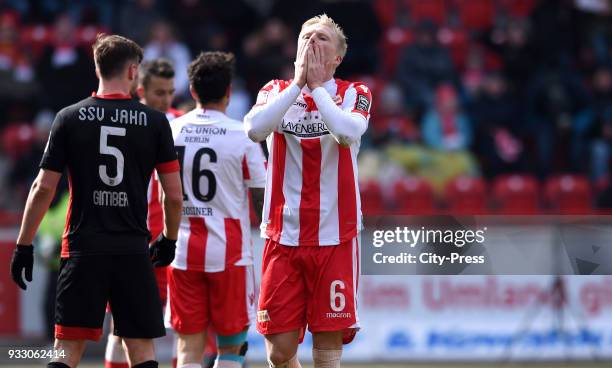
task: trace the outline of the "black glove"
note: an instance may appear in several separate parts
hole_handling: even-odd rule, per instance
[[[149,249],[150,253],[151,261],[155,267],[162,267],[167,266],[173,261],[175,254],[176,244],[176,240],[171,240],[167,238],[162,234],[151,244]]]
[[[28,282],[32,282],[33,260],[33,245],[17,245],[14,252],[11,263],[11,272],[13,281],[22,289],[26,291],[27,287],[25,283],[22,278],[22,270],[25,270],[25,277]]]

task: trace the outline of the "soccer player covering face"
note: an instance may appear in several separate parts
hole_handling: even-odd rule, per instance
[[[263,258],[263,270],[257,317],[257,330],[265,336],[270,367],[301,367],[295,356],[306,327],[313,333],[313,357],[315,367],[339,367],[343,343],[351,342],[359,325],[356,302],[359,271],[358,240],[362,226],[356,162],[361,136],[367,128],[371,103],[371,91],[361,83],[345,81],[332,77],[346,52],[346,39],[340,27],[329,17],[322,15],[306,20],[299,35],[294,79],[290,81],[272,80],[261,89],[255,105],[245,118],[245,131],[253,141],[266,140],[270,151],[261,231],[266,240]]]
[[[180,112],[171,108],[175,92],[174,81],[174,68],[169,60],[160,58],[144,62],[139,66],[138,83],[136,91],[141,103],[146,105],[165,114],[169,121],[180,115]],[[151,239],[156,241],[163,229],[163,211],[159,199],[159,182],[156,175],[152,175],[148,186],[147,197],[148,205],[147,226],[151,234]],[[105,368],[128,368],[127,357],[124,351],[121,338],[110,333],[108,338],[105,356]],[[160,295],[162,306],[166,304],[167,296],[167,267],[155,267],[155,275]]]
[[[18,285],[25,289],[22,274],[31,282],[32,262],[32,240],[39,224],[49,205],[62,172],[66,171],[69,179],[70,201],[61,252],[61,263],[57,289],[55,347],[58,354],[47,367],[77,367],[87,340],[100,340],[106,305],[110,304],[114,319],[114,334],[124,339],[131,367],[150,368],[158,366],[154,356],[153,339],[164,335],[162,308],[152,266],[166,266],[173,260],[182,204],[182,194],[178,163],[169,124],[164,114],[141,104],[131,98],[130,94],[136,87],[139,64],[142,58],[142,49],[131,40],[115,35],[99,35],[93,47],[96,70],[99,81],[98,90],[92,96],[61,110],[56,116],[40,166],[41,170],[30,191],[11,267],[13,278]],[[159,238],[149,248],[147,223],[147,184],[155,169],[165,194],[163,200],[164,228]]]
[[[244,360],[243,346],[248,328],[254,318],[254,285],[252,243],[250,232],[248,193],[250,189],[255,207],[261,210],[265,183],[265,167],[262,147],[245,137],[242,122],[230,119],[224,114],[229,101],[234,61],[234,55],[221,52],[206,52],[199,55],[189,66],[190,91],[196,102],[196,108],[171,122],[174,144],[179,156],[184,194],[184,204],[177,244],[177,252],[168,274],[171,325],[178,335],[178,367],[199,368],[203,357],[207,328],[211,326],[217,335],[218,356],[214,367],[241,367]]]

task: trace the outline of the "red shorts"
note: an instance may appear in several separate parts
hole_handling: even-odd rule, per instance
[[[242,331],[249,326],[254,316],[254,275],[252,266],[227,266],[225,271],[217,272],[187,271],[169,267],[168,278],[170,293],[170,319],[173,329],[182,334],[193,334],[201,332],[211,326],[217,335],[232,335]]]
[[[310,332],[335,331],[343,331],[343,343],[350,343],[359,327],[357,312],[357,292],[359,273],[359,260],[358,237],[352,240],[333,246],[284,246],[270,239],[266,240],[263,257],[261,285],[257,316],[257,330],[264,335],[300,330],[300,343],[307,325]]]

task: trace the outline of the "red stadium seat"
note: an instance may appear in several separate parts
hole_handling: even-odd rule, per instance
[[[22,155],[29,151],[36,138],[36,133],[31,124],[25,123],[15,123],[7,126],[0,132],[0,141],[3,149],[0,153],[4,153],[13,159],[17,159]]]
[[[0,210],[0,227],[8,228],[12,228],[16,226],[19,226],[21,218],[22,218],[22,213],[20,212],[15,212],[7,210],[1,209]]]
[[[583,214],[590,213],[592,208],[592,190],[589,182],[587,178],[580,175],[564,174],[549,178],[546,183],[545,191],[547,199],[553,212],[563,214]]]
[[[400,50],[411,43],[413,41],[414,37],[413,33],[409,30],[398,27],[390,27],[385,33],[382,44],[383,58],[383,64],[384,70],[387,75],[393,75],[396,71]]]
[[[35,60],[40,57],[44,51],[45,47],[49,45],[51,41],[52,37],[52,33],[48,27],[41,24],[35,25],[21,28],[20,37],[20,41],[29,51],[30,49]]]
[[[533,176],[525,175],[505,175],[496,178],[493,185],[493,194],[495,201],[499,207],[499,211],[504,214],[534,214],[539,212],[538,189],[538,182]]]
[[[463,68],[468,51],[469,45],[469,32],[463,29],[443,27],[438,34],[438,38],[441,44],[447,48],[450,52],[453,63],[457,68],[462,70]]]
[[[393,187],[393,197],[394,209],[396,214],[416,214],[420,215],[431,214],[435,211],[433,190],[430,184],[426,181],[420,178],[414,177],[409,177],[398,180]]]
[[[381,214],[384,210],[384,203],[383,199],[382,190],[378,181],[374,180],[370,180],[360,183],[361,204],[363,215],[376,215]]]
[[[597,194],[599,194],[607,189],[612,183],[611,179],[609,175],[607,175],[599,179],[594,182],[594,189]]]
[[[482,30],[491,27],[494,21],[496,11],[495,2],[492,0],[454,0],[457,12],[463,26],[470,29],[477,30]]]
[[[536,4],[536,0],[498,0],[503,12],[512,16],[521,18],[529,16],[533,10]]]
[[[465,176],[463,177],[458,177],[447,184],[444,194],[449,210],[451,214],[481,214],[486,212],[486,196],[487,192],[486,187],[486,183],[482,178]]]
[[[92,45],[95,41],[98,33],[109,33],[109,30],[103,27],[93,26],[92,24],[87,26],[79,27],[76,32],[78,43],[82,46],[88,46]]]
[[[382,0],[377,0],[374,4],[374,9],[376,13],[378,19],[383,29],[391,27],[395,24],[399,9],[396,1]]]
[[[448,12],[447,5],[445,0],[404,0],[409,12],[410,17],[416,24],[420,21],[427,20],[433,21],[439,25],[446,23],[446,20]]]

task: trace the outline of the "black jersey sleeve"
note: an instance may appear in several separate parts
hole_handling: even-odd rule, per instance
[[[44,153],[39,166],[41,168],[62,173],[66,165],[67,155],[66,150],[67,152],[66,124],[66,120],[62,111],[60,111],[55,117]]]
[[[159,140],[156,163],[156,168],[159,173],[167,173],[177,171],[179,171],[179,166],[173,140],[172,131],[169,123],[165,116],[164,117],[161,126]]]

